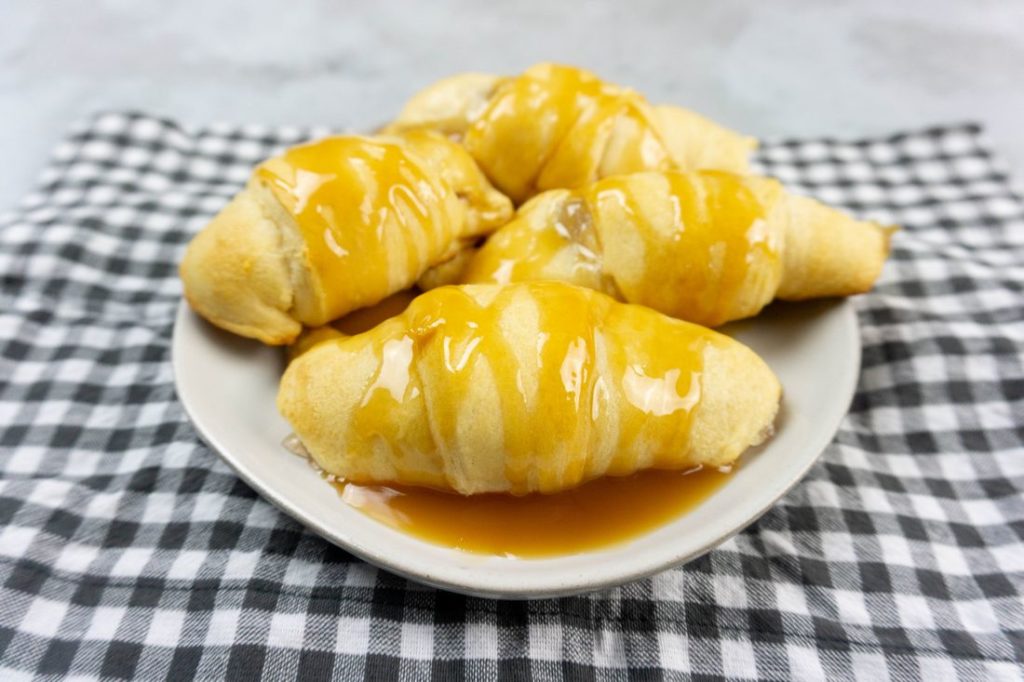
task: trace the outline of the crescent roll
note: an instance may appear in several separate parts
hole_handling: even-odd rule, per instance
[[[277,405],[315,462],[326,471],[353,482],[421,485],[463,494],[557,492],[604,475],[622,476],[647,468],[679,469],[726,465],[770,435],[780,399],[780,383],[765,363],[745,345],[705,328],[670,318],[644,307],[624,304],[598,292],[557,282],[533,282],[508,285],[447,286],[419,295],[404,312],[365,333],[320,342],[290,364],[282,377]]]
[[[199,314],[221,328],[274,345],[293,342],[304,326],[317,327],[358,308],[372,305],[393,293],[408,288],[430,268],[454,257],[468,244],[506,222],[513,215],[511,202],[491,186],[464,149],[440,134],[429,131],[412,131],[394,136],[335,136],[292,148],[258,166],[246,187],[190,242],[180,267],[186,299]]]
[[[726,129],[690,111],[674,106],[653,106],[634,91],[604,82],[586,70],[554,64],[537,64],[515,78],[469,73],[442,80],[413,97],[388,129],[393,130],[431,128],[459,139],[498,189],[518,203],[543,190],[578,187],[610,175],[649,170],[708,168],[747,172],[749,154],[756,146],[755,140]]]
[[[755,315],[774,298],[790,300],[851,295],[870,290],[888,256],[891,228],[857,220],[809,198],[790,194],[775,180],[718,171],[668,172],[634,174],[605,179],[577,191],[557,190],[541,194],[520,208],[515,219],[495,233],[471,259],[460,280],[465,283],[499,283],[544,279],[561,280],[605,292],[622,301],[645,305],[677,318],[709,326]]]

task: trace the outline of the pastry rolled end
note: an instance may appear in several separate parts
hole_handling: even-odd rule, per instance
[[[873,287],[889,254],[891,236],[899,228],[858,220],[808,197],[790,195],[787,199],[790,212],[785,238],[783,274],[777,297],[786,300],[799,300],[823,297],[837,297],[865,293]]]
[[[690,449],[696,464],[711,467],[717,467],[731,464],[749,448],[763,443],[772,436],[782,394],[781,384],[767,364],[752,350],[740,343],[723,346],[711,345],[705,351],[701,401],[691,424]]]
[[[466,73],[443,79],[422,90],[410,99],[395,120],[384,128],[383,132],[391,133],[420,128],[429,128],[445,134],[460,137],[468,127],[471,116],[479,109],[486,105],[487,99],[500,80],[499,76],[479,73]]]
[[[294,293],[279,226],[266,215],[256,191],[247,188],[237,195],[188,245],[179,270],[184,286],[184,296],[194,310],[214,325],[237,334],[256,339],[271,345],[292,343],[303,327],[292,315]]]
[[[676,167],[684,170],[707,169],[723,170],[741,174],[749,173],[749,157],[759,144],[756,139],[730,130],[692,111],[671,105],[660,105],[653,108],[654,120]]]

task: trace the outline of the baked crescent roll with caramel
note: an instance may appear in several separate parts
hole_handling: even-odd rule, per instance
[[[576,188],[611,175],[649,170],[712,168],[746,173],[749,155],[757,141],[726,129],[690,111],[674,106],[652,106],[637,92],[604,82],[586,70],[553,64],[537,64],[515,78],[469,73],[442,80],[413,97],[388,129],[395,130],[429,128],[459,139],[497,188],[518,202],[547,189]]]
[[[505,223],[513,215],[511,202],[491,186],[464,149],[440,134],[429,131],[412,131],[394,136],[335,136],[292,148],[258,166],[247,185],[190,243],[180,267],[186,299],[199,314],[221,328],[274,345],[293,342],[304,326],[317,327],[358,308],[372,305],[393,293],[407,288],[429,269],[463,252],[464,246]]]
[[[471,259],[460,280],[465,283],[499,283],[545,279],[561,280],[607,293],[620,300],[645,305],[677,318],[709,326],[755,315],[774,298],[789,300],[852,295],[870,290],[888,256],[891,228],[857,220],[809,198],[790,194],[775,180],[716,171],[642,173],[608,178],[578,190],[558,190],[542,193],[520,208],[515,219],[492,235]]]
[[[314,461],[327,472],[357,483],[396,483],[434,487],[463,494],[557,492],[604,475],[622,476],[647,468],[677,469],[728,464],[770,435],[780,399],[780,384],[766,364],[745,345],[705,328],[670,318],[644,307],[620,303],[598,292],[557,282],[534,282],[509,285],[446,286],[418,296],[403,313],[362,334],[322,341],[292,362],[283,374],[277,405]]]

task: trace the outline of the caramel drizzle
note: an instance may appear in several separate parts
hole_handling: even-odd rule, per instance
[[[605,83],[589,72],[559,65],[540,65],[499,84],[486,106],[469,125],[463,143],[495,184],[515,201],[520,202],[539,191],[558,188],[575,188],[610,174],[669,168],[673,165],[646,101],[637,93]],[[614,158],[607,157],[608,145],[614,134],[619,137]]]
[[[450,213],[454,195],[450,186],[409,154],[401,142],[354,136],[338,136],[295,147],[257,167],[256,177],[271,189],[284,208],[294,217],[305,242],[311,270],[324,298],[320,319],[302,321],[310,325],[322,324],[351,310],[376,303],[394,291],[409,287],[424,269],[441,256],[462,229],[461,213]]]
[[[384,448],[395,463],[397,480],[446,488],[453,479],[472,479],[477,458],[491,457],[489,453],[467,452],[467,419],[495,420],[493,428],[501,429],[502,473],[515,494],[568,488],[601,474],[623,475],[644,467],[679,468],[689,455],[689,422],[700,399],[704,347],[715,342],[710,331],[669,320],[640,307],[620,305],[595,293],[554,283],[534,283],[502,288],[440,288],[417,298],[405,313],[370,332],[348,340],[350,353],[372,352],[378,367],[352,420],[346,440],[352,452]],[[492,390],[496,392],[501,415],[476,415],[473,402]],[[525,325],[539,334],[532,339],[513,338]],[[445,472],[446,480],[433,479],[431,472]]]
[[[516,220],[494,234],[466,271],[465,282],[505,282],[541,279],[557,279],[603,291],[623,300],[643,304],[678,318],[710,326],[755,313],[765,301],[748,302],[747,287],[752,286],[751,267],[781,268],[776,236],[768,224],[767,208],[741,176],[719,171],[669,172],[610,177],[564,196],[558,209],[539,216],[545,194],[522,208]]]

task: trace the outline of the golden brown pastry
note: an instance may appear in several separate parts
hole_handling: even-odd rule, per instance
[[[849,295],[868,291],[878,277],[889,250],[890,228],[856,220],[812,199],[787,193],[776,180],[717,171],[636,173],[605,179],[577,191],[557,190],[541,194],[522,207],[514,220],[491,236],[460,277],[464,283],[501,283],[552,278],[602,291],[624,301],[646,305],[674,317],[710,326],[755,315],[775,297],[788,300]]]
[[[295,147],[257,167],[248,185],[190,242],[180,269],[187,300],[199,314],[224,329],[271,344],[291,343],[305,324],[314,328],[412,285],[429,267],[450,260],[468,244],[507,221],[513,212],[509,199],[493,189],[462,147],[432,131],[412,131],[396,136],[336,136]]]
[[[690,111],[674,106],[651,106],[639,93],[601,81],[592,73],[572,67],[539,63],[514,78],[471,73],[442,80],[413,97],[390,127],[394,130],[432,128],[460,140],[495,185],[518,203],[543,190],[578,187],[611,175],[648,170],[708,168],[747,172],[749,154],[756,146],[756,141],[726,129]]]
[[[780,396],[780,384],[765,363],[742,344],[705,328],[675,320],[644,307],[619,303],[601,293],[557,282],[534,282],[509,285],[447,286],[419,295],[404,312],[364,334],[322,342],[290,364],[281,381],[277,404],[314,460],[327,472],[358,483],[387,482],[426,486],[463,493],[506,492],[517,494],[562,491],[602,475],[625,475],[647,468],[681,469],[725,465],[770,435]]]

